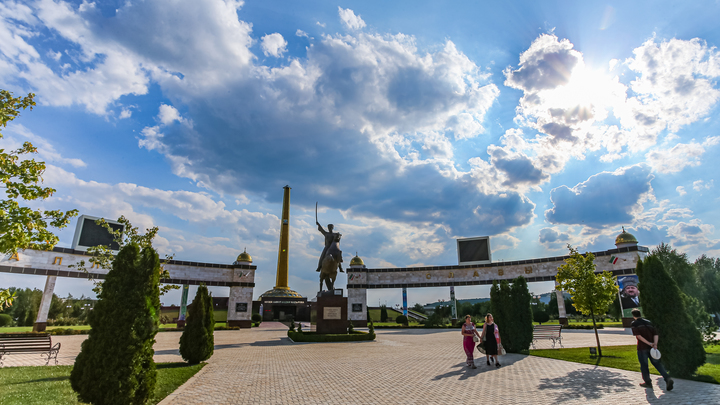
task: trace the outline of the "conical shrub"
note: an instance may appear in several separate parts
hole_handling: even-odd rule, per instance
[[[153,345],[159,325],[158,315],[160,310],[159,289],[160,262],[156,251],[151,247],[140,248],[137,243],[130,243],[120,250],[103,284],[99,299],[88,318],[91,329],[76,360],[70,376],[71,385],[81,401],[98,405],[144,404],[154,391],[156,380]]]
[[[699,367],[705,363],[706,357],[700,333],[689,316],[683,295],[676,283],[665,269],[661,261],[655,255],[651,255],[642,261],[638,262],[636,270],[639,278],[640,303],[644,317],[653,323],[659,334],[658,348],[662,354],[661,360],[667,367],[671,375],[682,377],[690,377]]]
[[[195,297],[188,309],[187,321],[182,335],[180,339],[180,353],[183,359],[191,364],[195,364],[208,359],[213,355],[214,349],[214,318],[212,300],[205,285],[200,285],[198,289]]]

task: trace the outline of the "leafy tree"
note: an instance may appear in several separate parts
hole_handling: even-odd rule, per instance
[[[619,296],[616,296],[612,303],[609,306],[607,310],[608,315],[609,315],[616,320],[616,321],[621,319],[619,318],[622,318],[622,313],[620,303]]]
[[[703,255],[695,261],[694,265],[701,290],[701,299],[707,311],[711,313],[720,313],[720,259],[716,259]]]
[[[81,401],[98,405],[111,404],[144,404],[153,393],[156,382],[157,374],[153,356],[153,345],[159,326],[160,300],[159,296],[160,260],[149,239],[145,239],[143,244],[134,241],[122,247],[112,264],[112,268],[108,273],[94,309],[89,316],[90,331],[89,336],[82,344],[82,349],[76,360],[70,376],[71,385]]]
[[[425,309],[421,304],[417,303],[415,303],[415,304],[411,309],[416,312],[423,314],[426,314],[426,310]]]
[[[0,310],[3,310],[12,306],[15,298],[15,293],[10,291],[9,289],[4,289],[6,290],[0,290]]]
[[[601,348],[595,319],[596,315],[603,315],[618,293],[618,288],[611,272],[606,271],[600,274],[595,273],[594,255],[588,252],[583,256],[575,249],[568,245],[571,254],[569,258],[565,260],[565,264],[559,267],[556,277],[558,290],[570,293],[574,302],[574,307],[582,313],[591,316],[596,337],[598,356],[602,356]]]
[[[387,308],[386,305],[381,305],[381,322],[387,322],[388,316]]]
[[[48,222],[51,227],[60,228],[67,226],[71,218],[77,215],[77,209],[65,212],[54,210],[45,211],[19,205],[19,200],[26,201],[43,200],[51,196],[56,190],[50,187],[41,187],[42,177],[46,167],[44,162],[37,162],[28,156],[37,153],[37,149],[29,142],[25,142],[20,149],[8,152],[0,148],[0,180],[5,191],[5,198],[0,200],[0,253],[9,254],[25,249],[51,250],[58,242],[58,237],[48,230]],[[31,108],[35,105],[33,92],[24,97],[13,97],[12,93],[0,89],[0,129],[6,127],[8,123],[18,117],[21,109]],[[15,297],[7,290],[0,290],[0,308],[11,305]],[[0,132],[0,140],[4,136]]]
[[[503,280],[499,283],[494,281],[490,291],[491,305],[490,313],[493,315],[494,321],[498,326],[502,343],[505,348],[514,347],[512,341],[514,337],[510,325],[512,314],[511,294],[510,286],[507,280]]]
[[[195,364],[208,359],[213,355],[214,349],[214,319],[212,299],[205,285],[200,285],[193,301],[188,309],[187,322],[180,340],[180,353],[183,358],[191,364]],[[294,320],[291,328],[294,332]]]
[[[660,336],[658,347],[662,354],[662,360],[673,374],[679,377],[687,377],[693,374],[699,366],[705,363],[706,357],[700,332],[695,326],[687,308],[687,301],[674,279],[665,268],[657,254],[651,254],[643,260],[638,262],[636,272],[639,278],[640,302],[645,317],[651,321],[657,329]]]
[[[662,243],[650,252],[662,262],[663,266],[683,293],[700,298],[696,271],[689,261],[685,253],[681,253],[671,247],[669,244]]]

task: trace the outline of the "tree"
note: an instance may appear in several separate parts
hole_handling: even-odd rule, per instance
[[[662,263],[664,268],[669,274],[683,293],[700,298],[698,292],[699,292],[697,276],[695,267],[688,261],[687,254],[678,252],[677,250],[672,248],[669,244],[661,243],[658,247],[652,250],[651,254],[658,258]]]
[[[408,318],[404,315],[400,315],[395,318],[395,322],[406,326],[408,325]]]
[[[153,355],[154,338],[159,328],[160,301],[159,296],[160,260],[150,240],[144,239],[145,245],[132,241],[121,248],[106,278],[93,310],[89,316],[90,331],[89,336],[82,344],[81,352],[77,357],[70,376],[71,385],[81,401],[98,405],[111,404],[143,404],[153,394],[157,376]]]
[[[426,314],[426,310],[425,309],[421,304],[417,303],[415,303],[415,304],[411,309],[416,312],[423,314]]]
[[[193,301],[188,309],[187,322],[180,340],[180,353],[183,358],[191,364],[195,364],[208,359],[213,355],[214,349],[214,319],[212,301],[207,288],[205,285],[200,285]],[[294,320],[293,322],[293,331],[294,329]]]
[[[5,191],[5,198],[0,201],[0,253],[11,254],[23,249],[51,250],[58,242],[58,237],[48,230],[48,222],[51,227],[60,228],[67,226],[71,218],[77,215],[77,209],[65,212],[54,210],[45,211],[19,205],[18,200],[26,201],[43,200],[51,196],[56,190],[50,187],[41,187],[42,176],[46,168],[45,163],[29,159],[29,155],[37,153],[37,149],[29,142],[25,142],[21,148],[10,152],[0,149],[0,180]],[[19,115],[21,109],[31,108],[35,105],[33,92],[24,97],[13,97],[12,93],[0,89],[0,129],[5,127]],[[12,305],[14,297],[8,290],[0,290],[0,307]],[[0,140],[4,136],[0,132]]]
[[[636,272],[639,278],[640,302],[645,317],[654,324],[660,337],[658,347],[662,354],[662,360],[673,374],[679,377],[687,377],[693,374],[699,366],[705,363],[706,357],[700,332],[695,326],[689,314],[683,294],[675,281],[656,254],[651,254],[643,260],[638,262]]]
[[[490,313],[493,315],[494,321],[497,325],[499,330],[502,343],[505,348],[514,347],[512,341],[514,337],[512,334],[510,324],[512,316],[511,307],[511,299],[510,286],[507,280],[503,280],[499,283],[494,281],[490,291],[491,305]]]
[[[716,259],[703,255],[695,261],[694,265],[701,289],[701,299],[707,311],[711,313],[720,313],[720,259]]]
[[[611,272],[606,271],[600,274],[595,273],[594,255],[588,252],[583,256],[575,249],[568,245],[571,254],[569,258],[565,260],[565,264],[559,267],[556,278],[558,290],[570,293],[574,302],[574,307],[582,313],[591,317],[596,338],[598,352],[598,356],[602,356],[595,316],[605,314],[608,307],[618,294],[618,288]]]
[[[510,289],[510,317],[508,321],[513,337],[511,341],[512,345],[505,348],[509,352],[518,353],[529,348],[533,338],[533,314],[531,306],[532,296],[529,291],[526,279],[521,276],[512,281]]]
[[[550,317],[549,316],[546,312],[539,310],[535,310],[537,311],[533,311],[533,318],[534,322],[538,322],[540,324],[544,323],[549,321]]]
[[[386,305],[381,305],[381,313],[380,317],[381,317],[380,321],[383,322],[387,322],[388,316],[387,308]]]

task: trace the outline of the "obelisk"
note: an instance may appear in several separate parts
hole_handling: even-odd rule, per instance
[[[284,188],[282,215],[280,227],[280,234],[278,256],[277,269],[276,284],[275,289],[289,289],[288,284],[289,252],[289,215],[290,193],[291,188],[287,185]]]
[[[270,290],[261,295],[261,297],[294,297],[303,298],[300,294],[290,289],[288,285],[289,253],[289,239],[290,227],[289,218],[290,192],[291,188],[287,184],[284,188],[283,204],[281,218],[277,268],[276,281],[276,286]]]

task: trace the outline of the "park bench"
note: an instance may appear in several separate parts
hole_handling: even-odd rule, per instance
[[[533,336],[532,345],[535,349],[535,342],[541,339],[551,339],[554,349],[556,342],[560,343],[561,347],[564,347],[561,342],[562,338],[561,333],[562,325],[535,325],[533,329]]]
[[[3,367],[3,360],[6,355],[18,353],[40,353],[41,357],[46,356],[47,358],[46,365],[48,365],[50,360],[54,358],[56,366],[58,362],[57,356],[61,345],[58,341],[53,347],[50,334],[0,334],[0,367]]]

